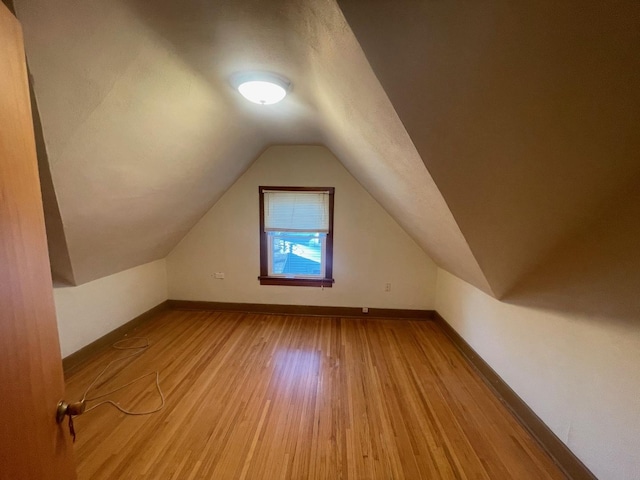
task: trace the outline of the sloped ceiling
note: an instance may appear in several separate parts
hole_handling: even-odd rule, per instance
[[[82,283],[165,256],[182,237],[269,144],[324,143],[335,152],[345,166],[439,264],[486,291],[491,291],[453,218],[334,1],[181,1],[17,1],[17,14],[23,25],[29,65],[33,76],[50,166],[75,282]],[[283,103],[266,108],[245,102],[231,87],[228,79],[235,71],[272,70],[290,78],[294,89]]]
[[[555,252],[583,239],[585,225],[600,224],[603,212],[640,179],[639,100],[638,3],[558,2],[470,2],[320,0],[280,1],[76,1],[15,0],[18,17],[23,23],[29,65],[32,71],[52,177],[75,283],[81,283],[165,256],[268,144],[321,143],[330,147],[343,164],[440,266],[498,298],[533,283],[534,273],[555,258]],[[230,86],[229,78],[235,71],[272,70],[291,78],[294,90],[283,103],[267,108],[246,103]]]
[[[521,278],[547,261],[551,252],[601,215],[619,193],[640,181],[640,57],[636,51],[640,43],[640,1],[600,2],[567,1],[518,2],[447,2],[398,0],[378,1],[338,0],[342,10],[431,175],[443,195],[494,293],[501,297],[517,285]]]

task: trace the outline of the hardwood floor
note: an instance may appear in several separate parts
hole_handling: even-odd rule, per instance
[[[75,448],[79,479],[433,479],[565,479],[548,456],[495,397],[434,322],[421,321],[329,318],[172,310],[164,312],[134,334],[148,337],[152,344],[148,351],[101,382],[93,394],[103,392],[157,368],[166,398],[166,408],[150,416],[129,417],[106,405],[75,419],[78,437]],[[68,399],[78,399],[107,362],[127,352],[111,350],[101,353],[72,374],[67,382]],[[159,402],[152,376],[113,395],[126,409],[153,409]]]

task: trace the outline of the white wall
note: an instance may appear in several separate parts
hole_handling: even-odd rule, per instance
[[[640,479],[640,324],[634,322],[553,312],[503,303],[439,268],[437,286],[436,309],[453,327],[537,414],[599,479]]]
[[[166,263],[163,259],[126,270],[76,287],[60,287],[54,289],[54,294],[62,356],[65,357],[85,346],[166,300],[167,294]]]
[[[430,309],[434,306],[436,267],[434,263],[347,171],[328,149],[318,146],[278,146],[268,148],[185,237],[166,259],[170,299],[250,303],[393,308]],[[259,222],[258,185],[285,186],[335,186],[334,243],[334,286],[330,288],[270,286],[259,284]],[[213,279],[214,272],[225,272],[225,280]],[[385,283],[392,283],[390,292],[384,292]]]

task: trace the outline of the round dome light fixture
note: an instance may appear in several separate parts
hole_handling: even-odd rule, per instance
[[[277,103],[284,99],[291,85],[288,79],[275,74],[264,72],[253,72],[249,73],[245,73],[234,76],[232,82],[244,98],[254,103],[262,105],[269,105]]]

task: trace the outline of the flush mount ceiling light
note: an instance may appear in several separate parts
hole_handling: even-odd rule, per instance
[[[232,84],[237,88],[241,95],[253,103],[264,105],[270,105],[280,102],[286,95],[291,85],[288,79],[275,74],[263,72],[253,72],[235,75],[232,79]]]

